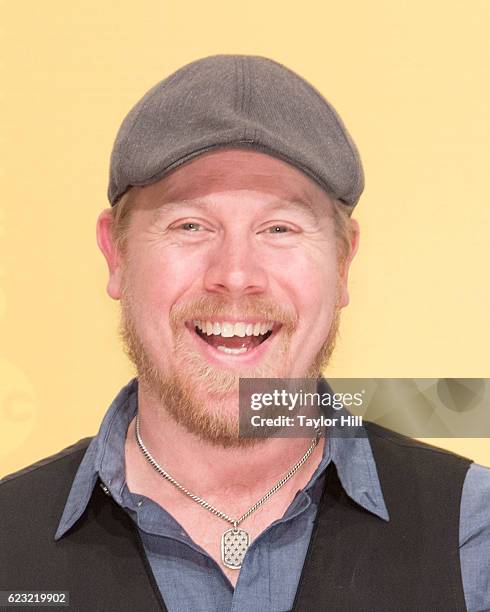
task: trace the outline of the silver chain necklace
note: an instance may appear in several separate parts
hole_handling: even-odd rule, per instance
[[[246,552],[250,544],[250,534],[237,526],[264,503],[293,476],[296,472],[307,460],[316,446],[320,436],[320,430],[316,429],[316,434],[306,452],[301,458],[276,485],[272,488],[251,507],[247,512],[237,519],[233,519],[198,496],[191,493],[162,468],[147,450],[141,438],[140,431],[139,414],[137,414],[135,431],[137,444],[144,456],[158,473],[174,485],[183,493],[220,518],[224,519],[231,524],[232,528],[224,532],[221,538],[221,556],[223,564],[230,569],[240,569]]]

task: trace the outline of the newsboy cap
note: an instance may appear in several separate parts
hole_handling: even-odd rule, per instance
[[[354,207],[358,201],[364,187],[364,175],[358,150],[334,108],[311,84],[285,66],[264,57],[243,55],[217,55],[197,60],[184,66],[149,90],[124,119],[117,135],[111,156],[108,196],[112,206],[132,186],[142,186],[154,183],[179,166],[201,154],[223,147],[251,148],[272,155],[297,167],[313,179],[331,195]]]

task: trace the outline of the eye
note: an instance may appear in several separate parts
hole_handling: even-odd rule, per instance
[[[267,231],[270,233],[275,234],[286,233],[290,231],[290,228],[286,226],[282,225],[276,225],[269,227]]]
[[[178,226],[177,229],[182,229],[189,232],[195,232],[203,228],[200,224],[193,222],[187,222]]]

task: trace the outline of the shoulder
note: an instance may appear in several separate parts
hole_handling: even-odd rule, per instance
[[[461,502],[460,519],[460,555],[462,575],[467,606],[469,610],[490,610],[490,468],[477,464],[472,464],[468,472],[465,480]]]
[[[82,459],[92,439],[91,437],[87,437],[64,449],[55,454],[42,459],[22,469],[0,479],[0,508],[8,507],[12,503],[19,506],[24,496],[30,499],[39,499],[39,497],[45,497],[52,492],[61,489],[64,481],[69,486]]]
[[[379,425],[373,422],[365,421],[364,425],[368,433],[370,439],[380,439],[392,446],[418,451],[425,453],[432,453],[440,455],[455,457],[469,461],[464,457],[452,451],[406,436],[395,431]]]
[[[422,460],[430,461],[431,459],[445,461],[469,465],[473,461],[452,451],[403,435],[397,432],[368,421],[364,425],[371,443],[389,451],[405,454],[414,454]]]
[[[390,483],[397,496],[402,480],[412,493],[416,490],[418,494],[428,498],[424,501],[431,502],[431,496],[436,494],[447,501],[460,498],[468,470],[473,461],[456,453],[400,434],[391,430],[370,422],[364,424],[382,485]],[[457,508],[459,513],[459,502]]]
[[[483,537],[488,551],[488,560],[490,563],[490,467],[486,467],[478,464],[472,464],[467,474],[464,485],[461,503],[461,527],[460,534],[462,546],[468,545],[470,542],[474,543]]]

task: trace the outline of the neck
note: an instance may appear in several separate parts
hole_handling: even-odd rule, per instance
[[[272,438],[259,440],[255,446],[223,448],[200,438],[178,423],[140,386],[138,390],[138,407],[141,437],[147,449],[158,463],[176,480],[199,497],[245,493],[249,494],[260,493],[276,484],[302,456],[311,444],[312,438]],[[135,441],[135,424],[133,420],[128,430],[127,443],[128,484],[131,490],[143,490],[156,484],[162,478],[143,456]],[[325,440],[322,436],[306,462],[292,479],[292,487],[306,484],[321,460]]]

